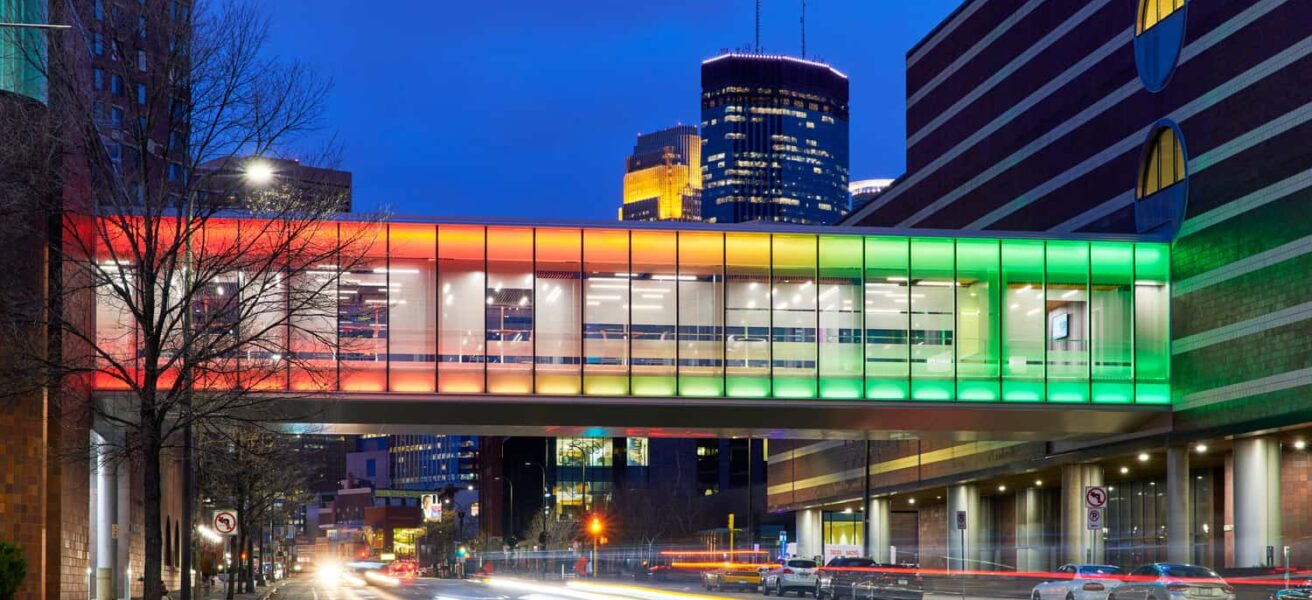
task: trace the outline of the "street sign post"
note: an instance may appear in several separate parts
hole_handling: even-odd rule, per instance
[[[1102,529],[1104,520],[1103,518],[1105,509],[1101,508],[1087,508],[1087,529],[1093,531]]]
[[[1108,498],[1106,488],[1101,486],[1085,486],[1085,493],[1086,507],[1091,508],[1104,508]]]
[[[965,536],[967,528],[967,511],[960,510],[955,512],[956,529],[959,531],[960,539],[960,570],[963,571],[966,569],[966,541]]]
[[[211,526],[213,530],[221,535],[236,535],[238,520],[236,510],[214,510]]]
[[[1086,528],[1093,533],[1090,537],[1090,547],[1087,551],[1089,562],[1097,562],[1096,551],[1098,538],[1104,525],[1104,513],[1108,498],[1108,493],[1106,488],[1102,486],[1085,486],[1084,493],[1086,508]]]
[[[956,529],[965,531],[967,528],[967,511],[956,511]]]

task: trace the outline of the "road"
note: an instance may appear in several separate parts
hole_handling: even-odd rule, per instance
[[[418,578],[409,583],[393,587],[326,586],[307,576],[290,581],[281,587],[273,600],[642,600],[755,599],[763,597],[757,592],[707,592],[694,582],[642,584],[582,581],[565,582],[553,581],[546,582],[508,577],[495,577],[489,581]],[[961,595],[926,594],[925,600],[961,600]]]

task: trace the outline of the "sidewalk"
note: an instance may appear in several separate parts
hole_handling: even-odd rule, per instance
[[[254,593],[234,593],[234,599],[249,600],[266,600],[273,595],[291,579],[284,579],[267,586],[257,586]],[[224,600],[226,596],[226,584],[216,580],[215,585],[208,592],[203,586],[195,589],[193,595],[193,600]]]

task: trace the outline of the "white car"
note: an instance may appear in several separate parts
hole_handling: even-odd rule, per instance
[[[783,597],[790,590],[796,592],[799,597],[816,588],[816,570],[818,566],[812,559],[791,558],[783,561],[778,565],[764,572],[762,576],[762,593],[767,596],[773,593]]]
[[[1154,563],[1139,567],[1131,571],[1126,582],[1114,590],[1109,600],[1192,600],[1236,600],[1235,589],[1211,569],[1194,565],[1166,563]]]
[[[1057,577],[1034,586],[1031,596],[1031,600],[1106,600],[1110,592],[1121,584],[1120,578],[1124,573],[1119,567],[1107,565],[1089,564],[1064,564],[1056,570]]]

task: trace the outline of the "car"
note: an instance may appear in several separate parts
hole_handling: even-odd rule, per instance
[[[1288,588],[1275,591],[1270,597],[1273,600],[1312,600],[1312,579],[1308,579],[1293,587]]]
[[[917,565],[903,565],[877,564],[853,585],[853,600],[922,600],[924,595],[923,581],[918,571]]]
[[[1034,587],[1031,593],[1031,600],[1106,600],[1110,592],[1121,584],[1120,576],[1125,572],[1119,567],[1110,565],[1088,564],[1073,564],[1062,564],[1055,572],[1055,577],[1051,580],[1040,583]]]
[[[736,588],[741,590],[756,591],[761,583],[761,572],[754,567],[730,565],[722,568],[709,571],[703,573],[703,584],[705,589],[718,591],[730,588]]]
[[[869,577],[875,567],[880,565],[870,558],[848,557],[837,557],[832,559],[816,573],[815,594],[817,599],[833,598],[837,600],[845,597],[850,598],[855,598],[855,585]]]
[[[761,583],[762,593],[767,596],[773,593],[782,596],[791,591],[796,592],[799,597],[815,589],[817,563],[809,559],[791,558],[781,561],[778,565],[771,568],[762,575]]]
[[[1172,563],[1153,563],[1135,568],[1124,578],[1124,582],[1109,593],[1108,600],[1195,600],[1201,599],[1216,600],[1234,600],[1236,596],[1233,588],[1213,570],[1201,566]]]

